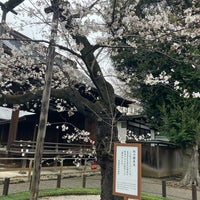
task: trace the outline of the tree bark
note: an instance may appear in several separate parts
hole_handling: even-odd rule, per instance
[[[199,157],[198,150],[198,145],[195,145],[189,149],[183,150],[183,154],[184,168],[185,169],[184,172],[185,172],[181,181],[182,184],[185,185],[191,185],[193,184],[198,185],[200,180],[199,174],[198,163],[198,155]]]
[[[115,123],[112,123],[112,120],[104,117],[102,117],[102,120],[98,121],[98,127],[97,142],[96,146],[97,150],[97,161],[101,168],[101,200],[122,200],[123,198],[121,197],[113,196],[112,192],[113,186],[113,150],[114,150],[113,146],[114,142],[118,141],[117,135],[118,133],[117,128]]]

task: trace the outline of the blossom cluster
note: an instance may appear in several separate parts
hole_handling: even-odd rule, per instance
[[[146,75],[146,77],[144,81],[144,83],[148,85],[148,84],[150,85],[165,84],[169,84],[169,81],[171,77],[171,75],[166,75],[168,74],[164,71],[163,71],[158,75],[160,76],[153,76],[151,73]]]
[[[190,7],[185,6],[183,2],[178,5],[176,9],[174,4],[167,1],[159,1],[145,4],[145,2],[141,7],[142,2],[138,1],[132,1],[130,4],[125,1],[120,1],[120,2],[115,9],[116,14],[113,22],[112,23],[112,30],[115,32],[110,32],[114,38],[126,38],[128,44],[134,48],[138,47],[139,42],[143,41],[147,46],[153,42],[162,42],[166,40],[170,41],[174,39],[174,37],[179,38],[185,38],[185,41],[193,43],[194,42],[199,42],[194,38],[198,38],[200,31],[198,26],[200,18],[198,1],[190,1],[193,5]],[[104,18],[109,25],[110,21],[112,13],[108,8],[105,8],[105,14]],[[178,8],[179,9],[184,12],[178,12]]]
[[[63,139],[67,139],[66,140],[68,143],[76,141],[82,141],[88,143],[94,144],[95,143],[92,139],[91,141],[90,134],[88,131],[77,129],[79,128],[74,128],[74,133],[70,133],[72,132],[65,134],[67,135],[63,136]],[[62,131],[64,131],[68,130],[68,128],[64,123],[62,126]]]
[[[133,130],[127,130],[127,136],[126,134],[127,140],[142,141],[152,140],[151,139],[151,135],[148,131],[146,134],[139,134],[141,135],[136,134]]]

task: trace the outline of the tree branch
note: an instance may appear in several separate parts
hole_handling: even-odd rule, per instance
[[[101,71],[101,69],[94,55],[94,46],[91,45],[86,37],[81,35],[73,35],[73,37],[75,40],[77,44],[81,44],[84,46],[81,51],[82,58],[87,68],[91,78],[99,93],[99,95],[101,98],[102,103],[104,104],[103,107],[107,109],[106,113],[109,111],[112,113],[113,113],[113,107],[115,103],[114,100],[114,90],[111,84],[106,81]]]
[[[92,112],[95,116],[99,117],[98,114],[102,110],[102,106],[99,101],[94,102],[96,103],[90,101],[86,98],[82,96],[81,95],[78,90],[68,87],[69,88],[59,89],[52,89],[51,92],[51,98],[57,98],[66,100],[76,106],[79,111],[87,115],[88,116],[92,114]],[[27,92],[26,94],[18,95],[1,95],[0,99],[0,103],[2,104],[6,103],[7,104],[24,104],[31,101],[37,100],[42,98],[42,90],[39,90],[35,92]]]

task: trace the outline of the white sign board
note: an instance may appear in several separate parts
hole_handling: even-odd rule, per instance
[[[114,182],[113,189],[113,194],[115,195],[131,197],[135,198],[140,199],[141,193],[141,145],[139,144],[115,144],[114,149],[114,179],[113,184]]]

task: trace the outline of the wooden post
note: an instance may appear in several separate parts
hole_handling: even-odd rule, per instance
[[[17,134],[18,123],[19,115],[19,107],[18,105],[14,105],[13,108],[11,119],[9,130],[8,140],[7,145],[7,150],[10,150],[10,147],[13,142],[16,138]]]
[[[162,180],[162,197],[166,197],[166,181],[164,180]]]
[[[29,161],[29,166],[28,177],[28,181],[31,181],[31,176],[32,166],[33,160],[31,158]]]
[[[63,169],[63,159],[61,159],[60,162],[60,175],[62,175]]]
[[[192,184],[192,200],[197,200],[197,194],[196,185],[194,184]]]
[[[30,179],[29,190],[31,190],[32,179],[32,175],[31,174]]]
[[[5,178],[4,180],[4,184],[3,191],[2,195],[6,195],[4,196],[8,195],[9,186],[10,182],[10,178]]]
[[[30,200],[36,200],[38,199],[39,189],[40,178],[42,158],[44,146],[44,141],[46,133],[47,120],[48,118],[49,102],[51,90],[51,85],[52,79],[53,69],[55,54],[55,45],[56,41],[55,41],[57,34],[59,15],[60,17],[60,11],[59,7],[60,1],[58,0],[54,0],[50,2],[52,5],[48,8],[53,14],[51,33],[50,40],[49,44],[46,64],[47,66],[45,76],[45,83],[42,97],[41,106],[40,117],[38,129],[37,139],[35,152],[34,161],[32,180],[31,187]]]
[[[86,176],[87,175],[83,174],[82,179],[82,187],[85,188],[86,186]]]
[[[38,125],[36,124],[34,129],[33,140],[34,141],[36,141],[38,128]],[[32,148],[33,148],[33,147],[32,146]]]
[[[61,186],[61,174],[58,174],[57,177],[57,188],[60,188]]]
[[[159,144],[157,144],[156,147],[156,166],[159,171],[160,166],[160,162],[159,149]]]
[[[21,163],[22,161],[22,167],[21,165],[22,169],[26,168],[27,162],[27,160],[26,159],[22,159]]]
[[[83,173],[86,173],[87,161],[86,157],[84,160],[84,166]]]

